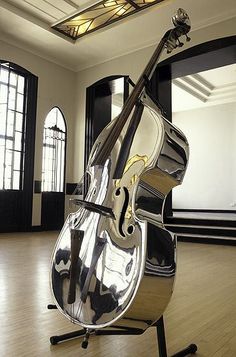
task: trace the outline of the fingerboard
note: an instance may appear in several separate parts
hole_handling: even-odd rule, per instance
[[[150,80],[152,75],[154,71],[167,39],[171,30],[169,30],[163,37],[157,47],[143,72],[139,78],[133,90],[127,100],[109,135],[106,141],[103,145],[98,151],[91,165],[103,165],[109,156],[118,138],[132,111],[134,107],[141,95],[145,87],[147,79]]]

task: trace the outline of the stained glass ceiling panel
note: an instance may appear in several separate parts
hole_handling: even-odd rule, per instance
[[[138,12],[146,8],[164,1],[165,0],[103,0],[90,7],[67,18],[62,21],[55,24],[51,27],[58,31],[70,37],[75,40],[81,37],[94,31],[109,25],[126,17],[133,14]]]

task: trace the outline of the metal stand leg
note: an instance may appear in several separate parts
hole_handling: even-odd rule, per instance
[[[55,345],[61,342],[71,339],[79,337],[85,337],[86,333],[86,330],[84,329],[82,330],[76,331],[61,335],[57,336],[51,336],[50,339],[50,343],[53,345]]]
[[[87,348],[88,342],[88,337],[86,340],[86,336],[87,332],[85,328],[82,330],[76,331],[58,336],[54,336],[50,337],[50,342],[53,346],[60,342],[79,337],[83,337],[85,339],[82,343],[82,348]],[[163,316],[156,322],[156,327],[158,343],[159,357],[168,357],[167,354],[164,323]],[[93,332],[96,335],[135,335],[142,334],[143,330],[131,328],[119,328],[115,329],[110,328],[106,329],[97,330]],[[184,357],[190,354],[194,354],[197,350],[197,346],[194,344],[190,344],[188,347],[182,350],[171,356],[172,357]],[[48,305],[48,309],[56,309],[56,305]]]
[[[188,347],[182,350],[171,356],[172,357],[182,357],[186,356],[190,354],[195,354],[197,351],[197,346],[194,344],[190,344]]]
[[[166,344],[165,333],[164,324],[163,315],[158,321],[156,326],[157,334],[158,343],[159,353],[159,357],[167,357],[167,353]]]
[[[164,324],[163,315],[158,321],[156,325],[158,342],[159,353],[159,357],[168,357],[167,354],[165,332]],[[188,347],[178,352],[171,356],[172,357],[184,357],[190,354],[194,354],[197,350],[197,346],[194,344],[190,344]]]

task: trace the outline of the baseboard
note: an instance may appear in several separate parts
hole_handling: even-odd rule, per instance
[[[38,226],[40,225],[36,226],[32,226],[31,229],[32,232],[38,232],[43,231],[43,230],[42,226]]]
[[[172,209],[173,213],[176,212],[187,212],[192,213],[190,212],[203,213],[235,213],[236,215],[236,210],[229,210],[213,209]]]
[[[210,236],[229,237],[236,238],[236,227],[223,227],[197,226],[185,225],[187,226],[179,225],[172,225],[166,224],[165,227],[170,231],[177,234],[178,235],[191,236]]]
[[[199,235],[199,237],[187,236],[178,236],[177,234],[177,241],[182,242],[196,243],[207,244],[225,245],[228,246],[236,246],[236,239],[232,239],[226,238],[222,239],[222,238],[207,237],[202,237],[202,239]]]

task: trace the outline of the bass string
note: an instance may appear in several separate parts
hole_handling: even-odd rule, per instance
[[[165,39],[165,35],[161,42],[155,51],[153,55],[145,69],[143,73],[140,77],[136,85],[123,108],[121,113],[118,119],[115,123],[110,133],[109,138],[102,147],[97,154],[95,158],[95,163],[99,164],[103,163],[107,158],[110,153],[124,126],[129,116],[142,92],[143,88],[145,87],[146,81],[146,77],[149,77],[158,58],[160,56],[161,50],[163,47],[163,42]],[[76,304],[74,302],[71,307],[72,315],[78,320],[83,307],[84,302],[80,299]],[[70,219],[70,226],[72,229],[72,223]]]
[[[128,98],[120,114],[111,130],[107,139],[105,143],[98,152],[92,164],[93,165],[100,165],[104,164],[116,142],[125,124],[128,119],[130,114],[138,100],[142,92],[145,87],[147,79],[150,80],[151,75],[155,68],[155,66],[162,51],[165,43],[167,39],[167,35],[170,32],[167,32],[162,39],[153,54],[145,69],[139,78],[132,92]]]
[[[72,228],[73,230],[74,228],[74,220],[73,218],[74,214],[72,213],[70,213],[68,218],[69,222],[68,223],[70,235],[71,235]],[[75,303],[73,302],[70,306],[71,313],[70,315],[74,317],[75,318],[76,318],[75,313]],[[72,247],[71,250],[72,252]]]
[[[84,304],[82,300],[80,299],[79,298],[79,303],[77,302],[78,303],[73,302],[72,304],[70,304],[71,317],[72,316],[75,318],[73,319],[78,319],[82,310],[83,304]],[[71,230],[75,228],[74,225],[74,213],[70,213],[68,217],[68,221],[69,231],[71,235]],[[85,211],[84,209],[81,210]]]

